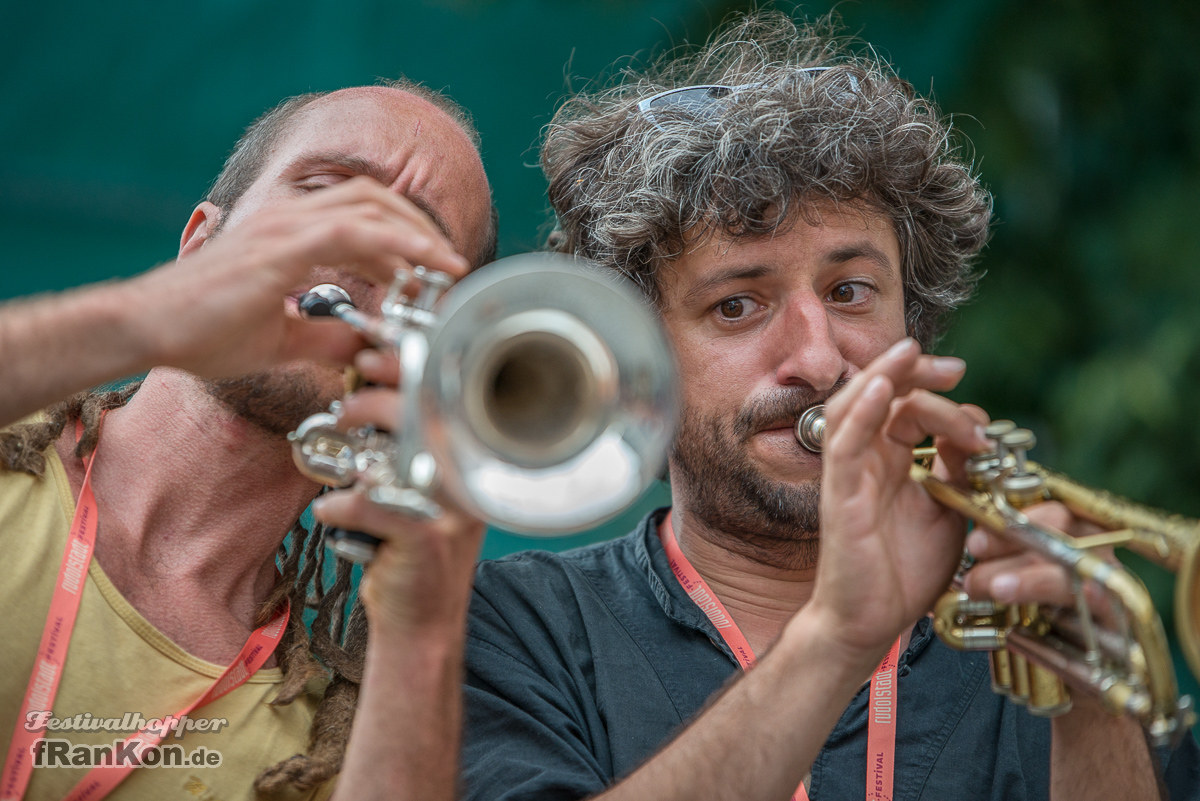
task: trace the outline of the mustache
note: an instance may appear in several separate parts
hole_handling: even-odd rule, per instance
[[[765,430],[792,426],[802,413],[810,407],[824,402],[849,381],[848,377],[841,377],[828,392],[818,392],[802,387],[778,387],[750,400],[739,413],[733,424],[733,433],[741,440],[757,432]]]

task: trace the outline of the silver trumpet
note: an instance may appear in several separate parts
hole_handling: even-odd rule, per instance
[[[535,536],[572,533],[600,524],[630,506],[661,471],[676,422],[675,374],[670,350],[653,311],[630,283],[612,272],[567,256],[546,253],[516,255],[485,266],[453,286],[447,275],[418,268],[398,275],[376,319],[355,308],[340,287],[321,284],[301,299],[302,314],[336,316],[400,357],[402,398],[394,434],[374,430],[338,431],[334,412],[314,414],[289,435],[298,468],[312,479],[334,487],[358,486],[375,502],[416,518],[435,518],[442,510],[435,498],[442,495],[477,517],[504,529]],[[328,545],[342,557],[359,563],[371,560],[378,540],[359,531],[332,534]]]

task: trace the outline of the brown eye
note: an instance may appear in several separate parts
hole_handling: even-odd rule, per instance
[[[737,319],[744,315],[745,308],[745,304],[743,300],[739,298],[733,298],[723,301],[719,306],[719,311],[722,316],[729,319]]]
[[[841,303],[849,303],[854,301],[856,285],[847,283],[837,286],[831,294],[831,299],[836,302]]]
[[[848,281],[835,287],[829,296],[829,300],[834,304],[850,306],[860,306],[865,304],[873,297],[874,289],[871,284],[858,281]]]

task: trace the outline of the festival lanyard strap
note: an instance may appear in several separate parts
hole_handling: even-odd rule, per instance
[[[95,453],[85,459],[86,470],[35,663],[26,691],[0,779],[0,801],[20,801],[32,776],[34,751],[43,734],[26,726],[33,712],[50,712],[58,689],[90,562],[93,554],[98,523],[98,509],[90,482]],[[240,686],[269,659],[286,627],[290,610],[286,607],[268,623],[253,632],[234,661],[201,696],[172,717],[178,719]],[[165,723],[153,732],[144,727],[125,741],[123,765],[97,765],[66,795],[66,801],[98,801],[114,789],[140,761],[143,754],[157,745],[171,730]]]
[[[897,640],[874,673],[870,682],[869,697],[866,787],[865,798],[869,801],[888,801],[892,800],[895,756],[897,669],[900,641]],[[668,513],[659,532],[671,569],[684,590],[708,617],[734,654],[744,671],[753,667],[756,658],[749,644],[719,599],[687,559],[679,546],[673,530],[672,515]],[[803,782],[792,796],[792,801],[809,801]]]

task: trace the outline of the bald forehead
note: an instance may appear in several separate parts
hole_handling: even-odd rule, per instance
[[[457,128],[464,139],[470,139],[448,112],[427,99],[404,89],[387,86],[361,86],[335,90],[319,97],[304,108],[310,110],[326,105],[360,101],[364,100],[392,106],[398,109],[407,109],[416,114],[440,117]]]
[[[294,172],[310,164],[315,170],[325,165],[368,176],[404,195],[425,212],[465,255],[476,256],[484,246],[490,224],[490,191],[479,153],[465,127],[445,110],[421,96],[395,87],[373,86],[339,90],[315,99],[297,111],[273,150],[269,171]]]
[[[329,130],[341,128],[354,129],[357,122],[364,122],[352,113],[355,108],[375,117],[370,110],[375,109],[382,111],[394,121],[396,136],[420,136],[427,131],[450,135],[455,148],[462,146],[478,156],[476,145],[462,125],[445,110],[426,99],[403,89],[383,86],[364,86],[338,90],[316,98],[298,111],[289,126],[289,134],[304,126],[316,123]]]

